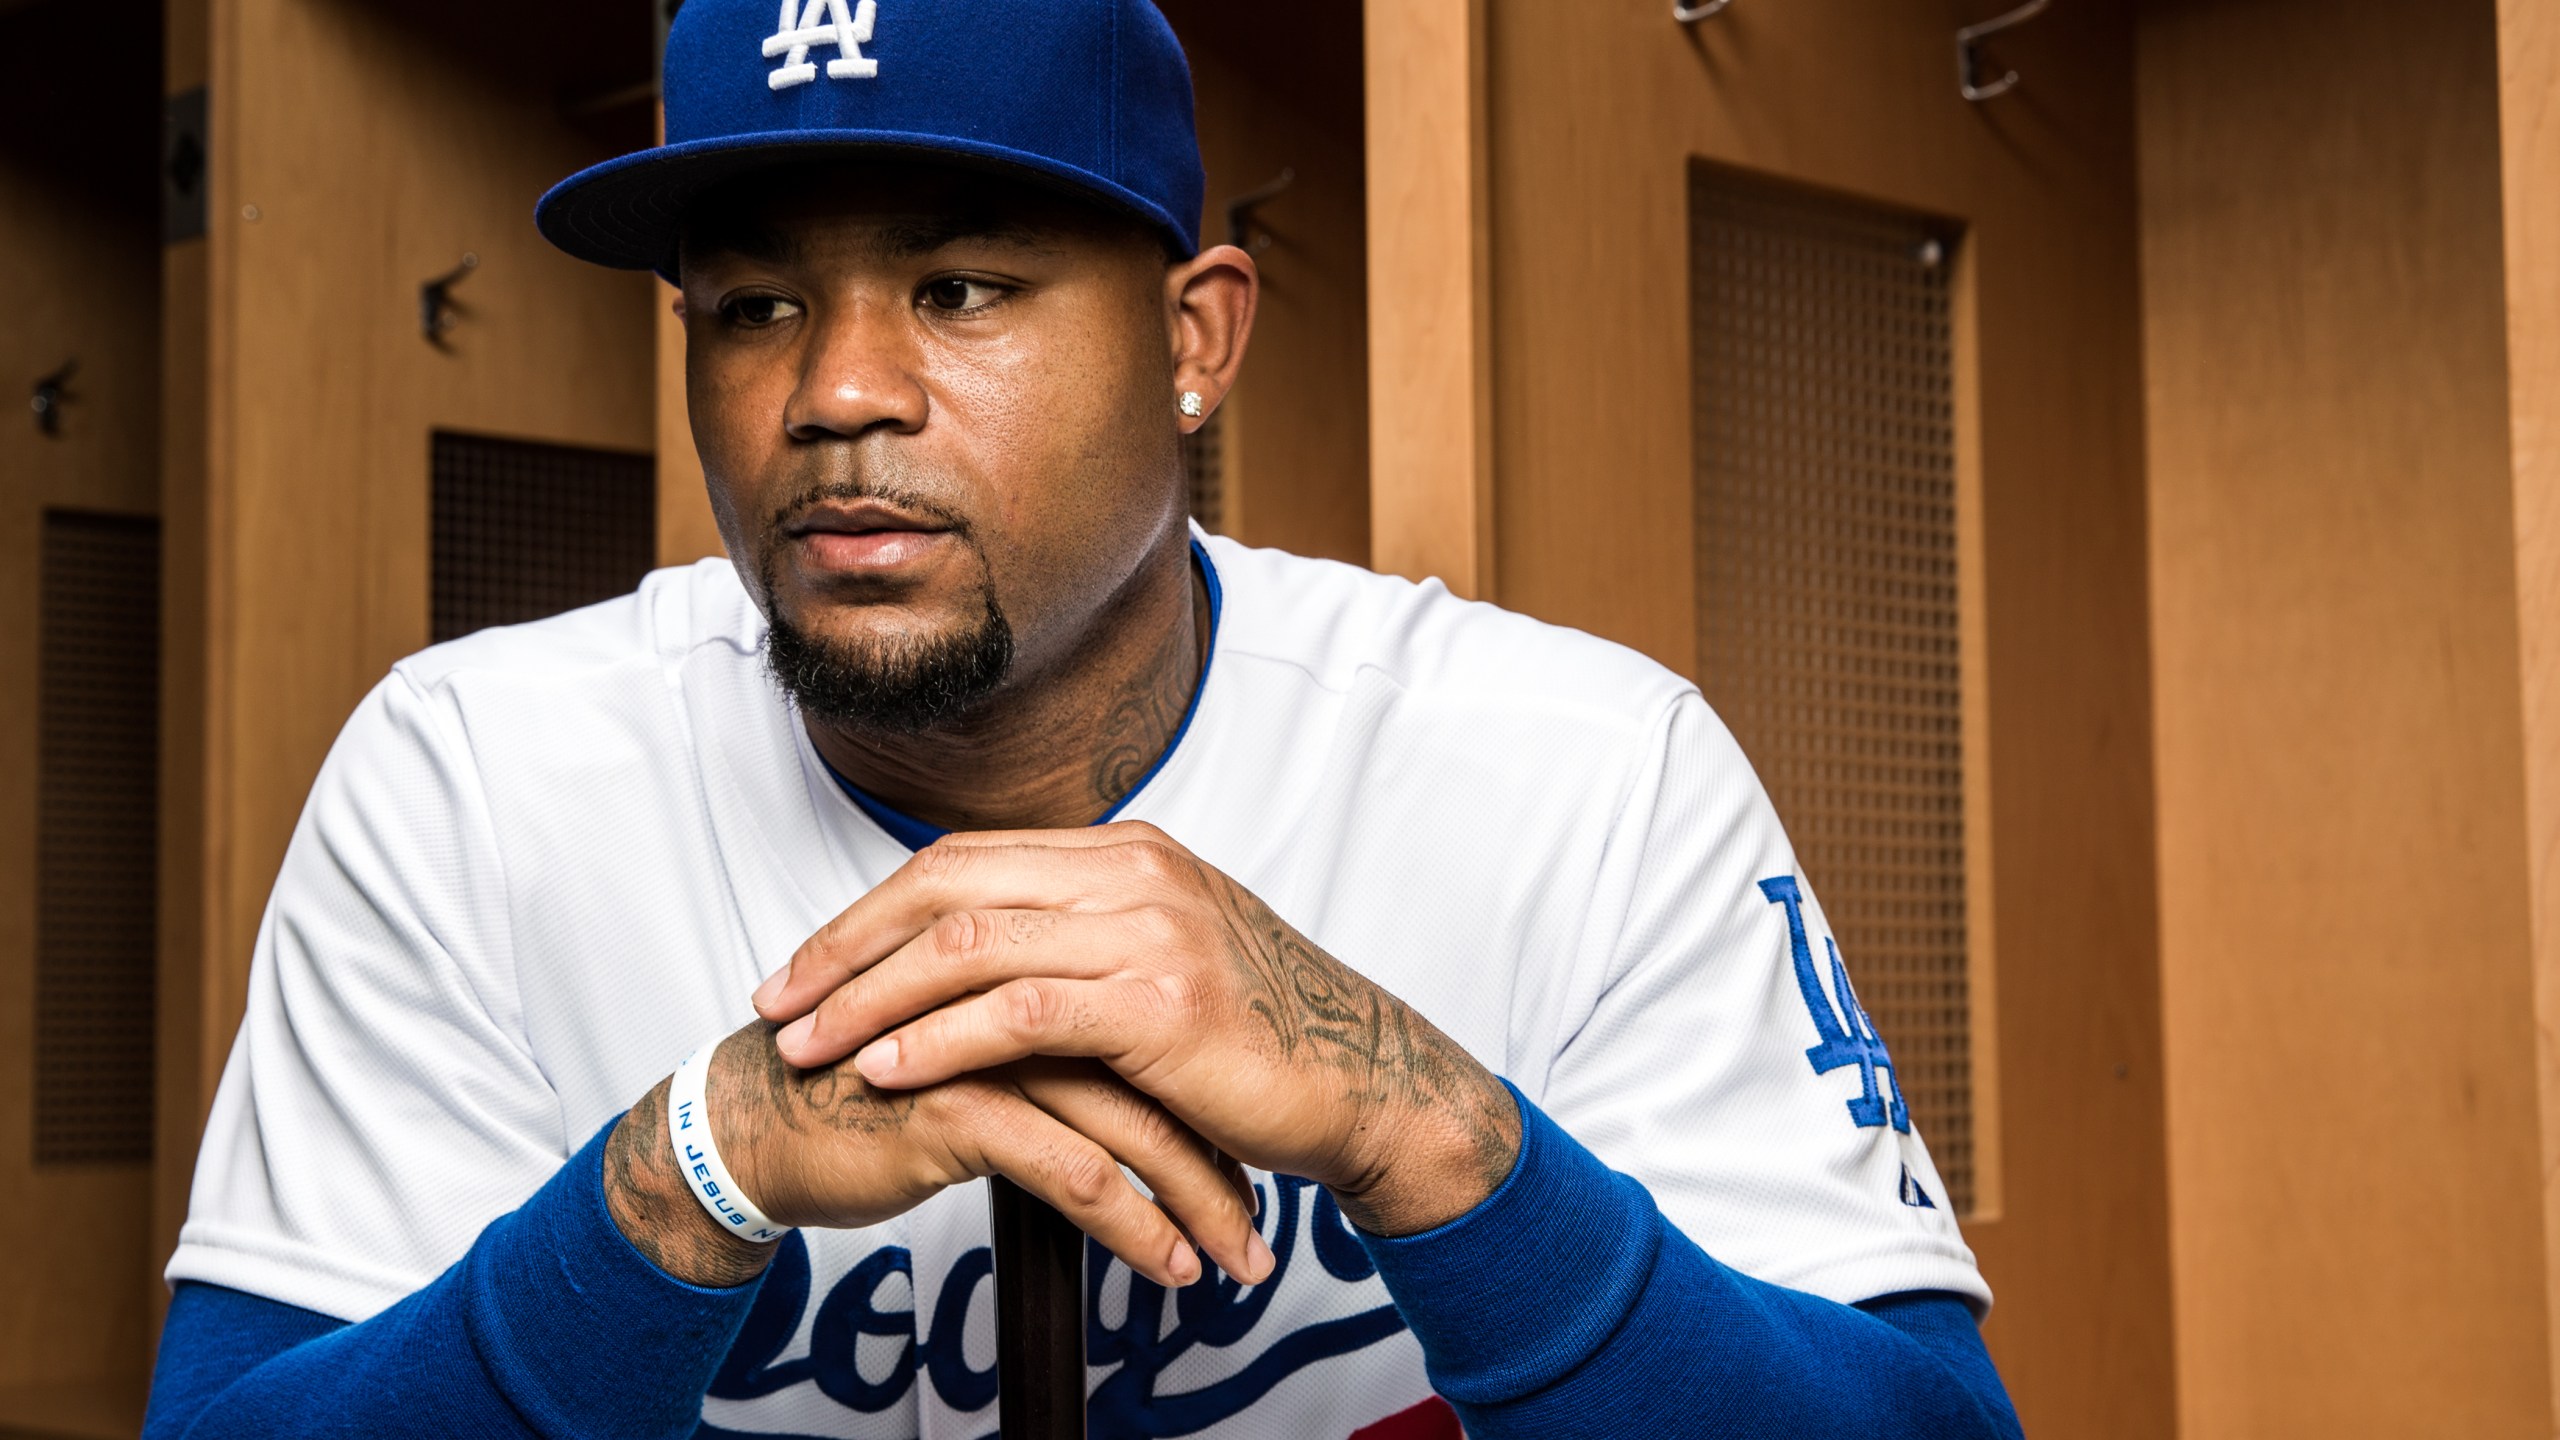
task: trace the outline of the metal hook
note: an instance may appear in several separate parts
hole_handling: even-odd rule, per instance
[[[466,252],[455,270],[424,283],[420,290],[420,306],[422,333],[429,342],[443,348],[446,334],[453,328],[455,311],[459,309],[452,297],[452,288],[478,268],[480,261],[476,253]]]
[[[30,404],[40,432],[47,436],[58,436],[60,432],[61,406],[71,398],[67,388],[69,380],[78,368],[78,361],[74,357],[53,372],[35,382]]]
[[[1734,0],[1709,0],[1696,4],[1683,3],[1683,0],[1674,0],[1672,11],[1675,20],[1684,24],[1693,24],[1719,15],[1732,4]]]
[[[1273,238],[1266,229],[1257,233],[1258,208],[1286,191],[1295,183],[1294,168],[1285,167],[1278,176],[1264,185],[1231,200],[1226,208],[1230,244],[1257,255],[1269,248]]]
[[[2019,83],[2020,77],[2014,69],[1989,84],[1980,83],[1981,65],[1978,42],[1989,36],[2025,23],[2044,11],[2052,0],[2026,0],[2025,4],[1995,18],[1959,29],[1955,35],[1960,92],[1967,101],[1979,102],[2005,94]]]

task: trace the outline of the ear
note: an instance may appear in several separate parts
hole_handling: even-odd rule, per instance
[[[1219,244],[1166,271],[1165,287],[1176,394],[1196,390],[1205,401],[1201,418],[1181,417],[1180,427],[1186,435],[1199,429],[1232,388],[1245,356],[1258,303],[1259,281],[1257,265],[1243,249]]]

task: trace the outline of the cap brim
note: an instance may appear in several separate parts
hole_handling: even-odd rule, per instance
[[[1155,204],[1103,177],[1054,160],[1003,147],[940,136],[865,130],[792,131],[725,136],[662,146],[625,155],[577,173],[552,188],[536,205],[536,227],[551,243],[576,258],[615,268],[654,270],[673,281],[680,227],[689,208],[705,193],[730,180],[756,171],[834,159],[896,156],[929,159],[1004,172],[1120,210],[1155,229],[1182,256],[1195,251],[1186,228]]]

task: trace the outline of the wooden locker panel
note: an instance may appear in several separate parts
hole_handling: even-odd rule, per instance
[[[2390,6],[2155,0],[2141,8],[2142,217],[2168,1125],[2182,1418],[2192,1440],[2357,1436],[2552,1436],[2556,1070],[2549,926],[2549,790],[2549,447],[2548,246],[2502,250],[2503,227],[2546,220],[2552,192],[2550,7],[2474,0],[2428,5],[2422,25]],[[2502,128],[2501,91],[2525,104]]]
[[[183,1213],[195,1142],[241,1011],[258,919],[312,779],[347,714],[394,662],[434,638],[432,432],[503,436],[626,453],[648,453],[658,436],[654,278],[584,265],[553,250],[533,228],[532,208],[547,187],[584,166],[651,143],[651,7],[588,0],[529,6],[495,0],[192,0],[171,83],[188,83],[198,62],[211,95],[209,234],[172,252],[171,391],[201,395],[202,428],[170,466],[172,753],[165,913],[174,919],[164,958],[162,1137],[154,1241],[165,1256]],[[480,262],[451,289],[459,310],[438,344],[421,332],[421,284],[453,271],[466,252]]]
[[[15,1250],[0,1295],[0,1435],[39,1422],[66,1433],[129,1434],[139,1425],[147,1307],[148,1134],[130,1124],[151,1080],[149,855],[133,801],[149,823],[152,713],[147,693],[134,713],[80,706],[117,734],[81,735],[59,702],[82,649],[105,667],[106,692],[154,679],[145,645],[158,578],[138,555],[108,555],[112,577],[87,565],[90,620],[107,622],[96,647],[63,629],[64,528],[146,526],[158,503],[160,29],[150,16],[74,0],[0,4],[0,429],[0,1196],[0,1217],[19,1235],[40,1236],[78,1215],[80,1244],[30,1242]],[[31,413],[29,384],[72,363],[52,427]],[[115,813],[81,814],[86,803],[107,803]],[[51,762],[84,759],[77,776]]]

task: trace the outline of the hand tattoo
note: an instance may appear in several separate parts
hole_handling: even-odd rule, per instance
[[[1281,1055],[1338,1070],[1368,1116],[1361,1130],[1383,1121],[1443,1128],[1464,1150],[1466,1174],[1457,1178],[1488,1193],[1505,1178],[1517,1154],[1520,1136],[1519,1110],[1504,1087],[1445,1033],[1343,963],[1309,943],[1251,892],[1203,866],[1202,877],[1215,893],[1225,955],[1249,984],[1251,1010],[1267,1027],[1271,1043]],[[1372,1206],[1383,1161],[1371,1161],[1360,1176],[1331,1187],[1346,1216],[1375,1234],[1403,1233],[1392,1207]]]
[[[779,1026],[759,1020],[724,1040],[719,1055],[731,1063],[713,1067],[714,1084],[726,1082],[716,1102],[724,1121],[733,1116],[752,1142],[761,1140],[777,1125],[799,1132],[821,1129],[876,1134],[904,1127],[914,1112],[916,1100],[912,1092],[886,1092],[871,1087],[848,1062],[809,1070],[797,1069],[781,1056],[773,1037]]]

